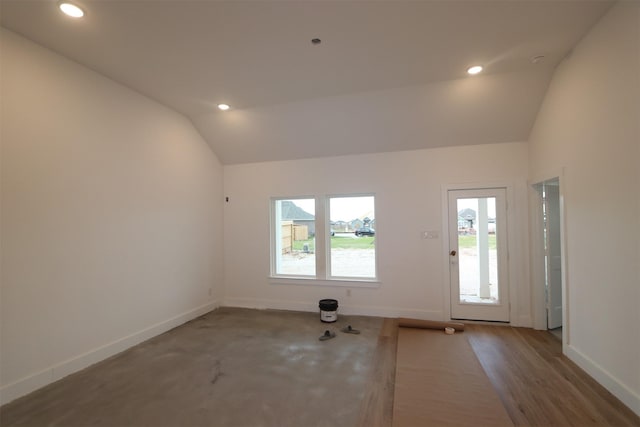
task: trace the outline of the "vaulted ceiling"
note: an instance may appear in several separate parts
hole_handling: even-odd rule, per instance
[[[160,0],[78,1],[87,14],[82,19],[72,19],[59,12],[55,0],[0,0],[1,25],[188,116],[224,164],[317,157],[487,143],[526,141],[555,67],[613,3],[607,0],[348,1],[268,1]],[[481,75],[469,76],[466,68],[478,64],[485,68]],[[233,107],[224,113],[215,107],[222,102]],[[322,39],[318,45],[310,41],[315,38]]]

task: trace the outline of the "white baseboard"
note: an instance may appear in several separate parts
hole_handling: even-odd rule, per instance
[[[297,302],[264,299],[244,298],[225,298],[222,304],[223,307],[245,308],[262,310],[269,309],[278,310],[301,311],[308,312],[316,310],[317,304],[305,302]]]
[[[66,376],[79,371],[87,367],[123,351],[131,347],[167,331],[215,309],[220,306],[220,301],[215,300],[151,326],[135,333],[66,360],[51,366],[39,372],[30,375],[0,388],[0,406],[5,404],[45,386]]]
[[[521,327],[531,328],[533,323],[531,317],[528,315],[522,315],[518,316],[516,321],[511,323],[512,326]]]
[[[574,362],[591,376],[633,411],[640,416],[640,395],[627,386],[587,356],[571,345],[565,346],[566,356]]]
[[[395,318],[400,317],[406,317],[427,320],[445,320],[443,311],[436,311],[407,309],[392,307],[366,306],[350,305],[339,302],[338,314],[371,316]],[[228,307],[283,310],[310,312],[319,312],[318,302],[311,302],[290,301],[244,298],[225,298],[223,306]]]

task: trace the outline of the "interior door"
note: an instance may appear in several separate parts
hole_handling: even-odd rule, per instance
[[[548,329],[554,329],[562,326],[562,277],[561,256],[560,233],[560,215],[559,184],[557,179],[543,183],[543,206],[545,253],[546,291],[547,297],[547,325]]]
[[[448,191],[449,213],[449,246],[451,306],[451,318],[458,319],[509,322],[509,302],[507,276],[507,237],[506,214],[506,190],[502,188],[490,189],[452,190]]]

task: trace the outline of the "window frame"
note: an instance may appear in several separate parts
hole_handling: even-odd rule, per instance
[[[331,200],[341,198],[373,197],[373,205],[374,221],[376,216],[376,197],[374,193],[358,193],[355,194],[325,195],[325,213],[326,223],[329,227],[329,232],[325,232],[326,246],[326,267],[325,276],[327,280],[354,281],[371,281],[376,282],[378,279],[378,256],[377,224],[376,222],[375,234],[376,232],[374,250],[374,277],[360,276],[341,276],[333,275],[331,265],[332,254],[330,230],[330,216]]]
[[[314,275],[298,274],[286,274],[278,273],[278,247],[281,252],[281,238],[277,230],[276,221],[278,220],[277,209],[277,202],[281,201],[310,200],[314,200],[315,205],[314,222],[315,235],[317,236],[318,232],[318,199],[314,196],[296,196],[292,197],[272,197],[270,200],[270,219],[269,223],[270,231],[270,277],[309,279],[316,279],[318,275],[318,239],[315,237],[315,271]]]
[[[269,235],[270,273],[269,278],[271,284],[317,285],[372,287],[378,287],[379,283],[378,264],[378,223],[376,223],[376,239],[374,261],[375,277],[331,276],[331,264],[330,208],[330,201],[334,198],[367,197],[373,197],[374,209],[374,220],[376,213],[376,193],[370,193],[355,193],[314,196],[308,195],[286,196],[274,196],[269,199],[269,209],[270,215],[269,226],[270,230]],[[277,248],[278,235],[276,205],[277,201],[311,199],[315,200],[315,217],[314,221],[315,233],[315,275],[289,274],[277,274]]]

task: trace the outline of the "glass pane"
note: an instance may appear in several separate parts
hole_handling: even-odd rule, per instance
[[[460,303],[499,304],[499,298],[497,253],[496,234],[496,200],[494,197],[478,198],[457,199],[458,221],[459,277],[460,297]]]
[[[330,262],[330,276],[343,277],[376,278],[375,255],[375,225],[374,196],[360,196],[358,197],[335,197],[330,199],[330,227],[331,238],[330,251],[331,255]]]
[[[275,252],[276,274],[316,276],[315,251],[315,199],[293,199],[291,200],[276,200],[274,208],[275,212]]]

